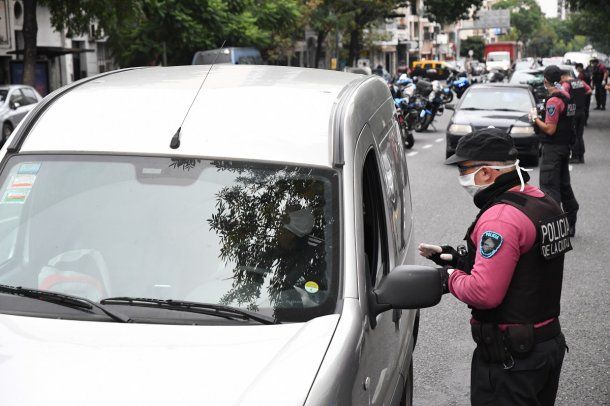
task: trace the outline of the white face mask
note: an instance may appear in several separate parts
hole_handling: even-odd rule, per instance
[[[478,192],[490,186],[494,182],[487,184],[481,185],[477,185],[475,181],[475,176],[478,171],[485,167],[498,170],[507,169],[513,167],[513,166],[517,168],[518,174],[521,181],[521,191],[525,190],[524,189],[524,184],[521,173],[520,171],[525,169],[519,167],[519,160],[516,160],[514,164],[507,165],[503,166],[498,166],[488,165],[482,166],[473,173],[459,176],[459,181],[461,186],[465,189],[467,193],[474,197]]]

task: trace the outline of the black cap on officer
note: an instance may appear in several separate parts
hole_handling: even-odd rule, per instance
[[[550,83],[553,84],[557,83],[561,81],[561,77],[564,71],[562,69],[555,65],[550,65],[545,68],[543,74],[544,78]]]
[[[514,145],[513,139],[504,131],[496,128],[486,128],[477,130],[462,137],[459,141],[456,149],[456,153],[445,161],[446,165],[456,164],[467,161],[513,161],[517,159],[517,151]]]

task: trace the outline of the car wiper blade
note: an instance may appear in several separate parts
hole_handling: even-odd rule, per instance
[[[90,310],[94,308],[98,309],[117,322],[127,323],[132,321],[129,317],[115,311],[111,310],[100,304],[86,298],[60,293],[42,290],[4,285],[0,285],[0,293],[10,294],[35,299],[82,310]]]
[[[465,108],[460,108],[460,110],[479,111],[480,110],[488,110],[488,109],[473,107],[463,107]]]
[[[228,318],[235,318],[235,316],[265,324],[279,324],[281,323],[273,318],[235,307],[223,305],[167,299],[124,297],[111,297],[99,301],[104,305],[119,305],[149,307],[155,307],[164,309],[198,313]]]
[[[497,111],[516,112],[522,112],[522,110],[519,110],[507,108],[496,108],[498,109],[493,109]]]

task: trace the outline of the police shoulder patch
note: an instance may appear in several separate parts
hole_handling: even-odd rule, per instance
[[[551,104],[547,106],[547,113],[551,116],[553,116],[554,115],[556,110],[556,106]]]
[[[479,246],[479,250],[481,255],[485,258],[490,258],[494,256],[500,248],[503,242],[503,237],[499,234],[495,232],[491,231],[486,231],[482,234]]]

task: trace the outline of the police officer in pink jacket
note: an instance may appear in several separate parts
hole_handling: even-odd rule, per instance
[[[446,164],[457,164],[460,183],[473,198],[480,211],[466,234],[467,250],[429,244],[420,244],[419,253],[443,267],[439,270],[445,291],[453,295],[472,309],[471,330],[477,346],[473,354],[471,377],[471,405],[554,405],[566,344],[559,323],[561,289],[565,253],[571,250],[568,219],[558,203],[536,187],[528,184],[529,175],[521,169],[512,138],[499,129],[490,128],[476,131],[465,136],[459,141],[455,155],[446,160]]]

